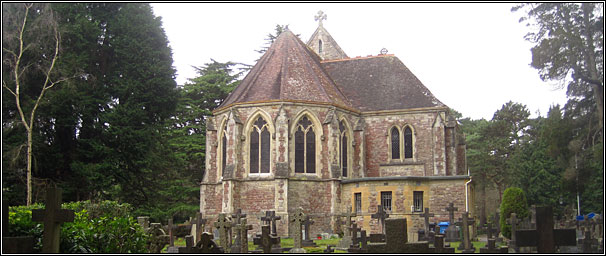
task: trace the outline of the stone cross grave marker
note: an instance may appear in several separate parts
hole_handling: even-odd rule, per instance
[[[461,243],[462,247],[460,246],[462,253],[474,253],[475,251],[471,242],[471,240],[469,230],[469,226],[472,226],[475,222],[476,221],[472,218],[468,217],[468,212],[464,212],[462,215],[462,220],[458,221],[461,225],[463,233],[463,242]]]
[[[231,253],[248,253],[248,230],[252,230],[252,225],[247,225],[247,220],[245,219],[241,219],[239,224],[234,225],[234,228],[236,232],[236,240],[233,247],[232,248]]]
[[[195,254],[201,253],[201,249],[195,246],[194,240],[193,236],[189,235],[187,235],[186,237],[185,235],[186,246],[184,247],[178,247],[178,253]]]
[[[455,211],[459,211],[457,207],[454,207],[454,203],[450,202],[452,203],[449,203],[449,207],[445,208],[449,213],[449,225],[445,231],[446,235],[445,241],[448,242],[453,242],[460,241],[458,232],[455,225],[454,214]]]
[[[306,252],[302,247],[302,228],[301,230],[302,224],[306,219],[306,215],[304,213],[302,208],[298,208],[292,216],[290,217],[290,221],[294,230],[293,232],[293,236],[294,244],[293,249],[290,250],[291,253],[306,253]]]
[[[218,229],[219,233],[219,239],[220,245],[225,251],[229,253],[230,243],[231,238],[229,236],[229,231],[231,228],[231,223],[227,218],[226,214],[224,213],[220,213],[217,222],[214,223],[214,226]]]
[[[424,228],[425,234],[424,240],[432,242],[431,236],[429,233],[429,217],[434,217],[434,215],[433,213],[429,213],[429,208],[425,208],[425,212],[422,214],[419,215],[424,218],[424,222],[425,226]]]
[[[357,224],[353,223],[351,228],[352,232],[352,242],[347,250],[350,253],[363,253],[367,252],[367,246],[366,231],[362,230],[361,228],[357,227]],[[360,233],[360,237],[358,239],[358,233]]]
[[[496,245],[496,239],[492,238],[492,232],[497,230],[492,227],[492,222],[487,222],[487,228],[486,226],[487,236],[487,243],[485,247],[481,248],[480,249],[480,253],[507,253],[508,248],[504,247],[505,248],[497,248]]]
[[[441,234],[436,234],[434,240],[435,253],[442,254],[451,254],[455,253],[455,248],[453,247],[445,247],[444,242],[444,240],[445,236]]]
[[[327,245],[327,247],[324,251],[324,253],[334,253],[334,250],[333,245]]]
[[[242,218],[246,218],[247,216],[248,215],[242,213],[241,209],[237,209],[231,216],[233,223],[231,224],[232,228],[236,227],[240,222]],[[241,232],[236,231],[235,234],[235,243],[230,245],[231,252],[234,253],[233,250],[239,251],[241,247],[241,244],[237,244],[241,241],[240,234]],[[232,236],[231,231],[229,237],[231,238]]]
[[[492,222],[487,222],[486,225],[487,239],[492,239],[493,237],[493,232],[495,232],[498,230],[494,228],[493,229]],[[497,235],[498,237],[498,232]]]
[[[45,210],[37,209],[32,210],[32,220],[38,222],[43,222],[44,224],[43,238],[42,240],[43,244],[42,253],[59,253],[60,237],[60,229],[61,223],[68,222],[73,222],[74,218],[74,210],[61,209],[62,192],[62,188],[48,188],[46,194]]]
[[[172,216],[169,220],[168,218],[168,228],[169,242],[169,246],[172,247],[174,246],[174,237],[176,229],[175,225],[174,227]]]
[[[573,229],[558,229],[554,230],[554,224],[552,211],[552,207],[536,207],[536,212],[537,216],[536,221],[536,230],[515,230],[515,239],[516,247],[537,246],[537,253],[555,253],[555,246],[576,246],[576,231]],[[513,225],[512,227],[512,233],[513,231]]]
[[[194,238],[194,243],[195,243],[199,242],[201,238],[201,234],[204,232],[203,227],[206,223],[207,221],[208,220],[202,217],[202,213],[198,212],[197,214],[196,212],[196,217],[192,222],[192,232],[191,232]]]
[[[502,238],[500,236],[501,231],[500,224],[500,214],[498,210],[497,211],[493,217],[493,223],[494,223],[496,228],[495,233],[495,238],[497,243],[498,243],[502,242]]]
[[[207,232],[202,232],[200,241],[196,243],[196,247],[200,248],[200,253],[206,253],[204,254],[213,253],[213,254],[220,253],[224,253],[224,249],[217,245],[213,240],[213,238],[214,238],[212,234]]]
[[[169,237],[166,233],[164,229],[162,227],[161,223],[151,223],[146,231],[146,233],[150,236],[148,242],[148,248],[150,253],[160,253],[163,248],[168,244],[169,244]],[[167,250],[171,248],[173,247],[169,247]]]
[[[281,216],[277,216],[275,215],[275,211],[266,211],[266,215],[265,217],[261,217],[261,220],[265,222],[267,225],[271,225],[271,234],[275,236],[277,235],[277,229],[276,220],[281,220]]]
[[[254,237],[253,242],[256,246],[257,245],[262,248],[264,254],[272,253],[272,246],[275,244],[279,244],[280,242],[280,238],[272,235],[270,233],[270,226],[268,225],[263,225],[261,228],[261,236],[259,237]]]
[[[352,224],[352,217],[356,217],[357,216],[355,212],[348,212],[339,216],[342,217],[346,217],[345,226],[343,226],[343,236],[337,247],[338,248],[343,250],[347,250],[352,242],[352,228],[351,230]]]
[[[378,208],[377,213],[371,215],[372,218],[374,219],[378,219],[381,226],[381,233],[386,234],[385,227],[385,219],[389,217],[389,214],[386,213],[383,208],[382,205],[378,205]]]
[[[516,244],[517,237],[516,239],[517,223],[518,225],[520,221],[517,217],[516,213],[511,213],[510,217],[507,221],[507,223],[511,225],[511,239],[509,243],[509,247],[513,248],[516,253],[519,253],[519,246],[518,248]]]
[[[313,219],[312,221],[309,215],[307,215],[302,223],[302,224],[304,228],[304,236],[302,241],[302,245],[307,247],[316,246],[312,239],[311,238],[310,229],[310,225],[314,224],[314,223]]]

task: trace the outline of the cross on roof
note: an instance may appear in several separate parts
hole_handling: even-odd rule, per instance
[[[46,202],[45,209],[36,209],[32,210],[32,220],[38,222],[44,222],[43,241],[42,253],[59,253],[60,237],[60,225],[64,222],[73,222],[74,218],[74,210],[61,209],[62,192],[62,188],[49,188],[46,192]]]
[[[385,219],[389,217],[389,214],[386,213],[383,208],[382,205],[378,205],[378,209],[377,213],[371,215],[372,218],[377,219],[378,219],[381,224],[381,229],[383,234],[385,234],[385,226],[384,228]]]
[[[322,20],[326,20],[327,19],[327,15],[322,11],[320,10],[315,17],[315,21],[319,21],[319,26],[322,26]]]

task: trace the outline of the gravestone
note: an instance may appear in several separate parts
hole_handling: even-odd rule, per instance
[[[462,219],[458,221],[461,225],[463,236],[463,240],[460,246],[459,245],[459,249],[461,249],[462,253],[474,253],[475,249],[472,244],[469,230],[469,226],[472,226],[475,222],[476,221],[472,218],[468,218],[468,212],[464,212],[462,215]]]
[[[493,238],[492,235],[493,232],[497,230],[492,227],[492,222],[487,222],[487,228],[486,226],[487,234],[487,242],[485,247],[481,248],[480,249],[480,253],[486,253],[484,254],[495,253],[507,253],[508,249],[507,247],[497,248],[496,245],[496,239]]]
[[[68,222],[73,222],[74,218],[74,210],[61,209],[62,189],[60,188],[49,188],[46,192],[45,210],[37,209],[32,210],[32,221],[39,222],[43,222],[44,226],[42,242],[43,244],[42,253],[58,253],[60,244],[60,229],[61,223]]]
[[[232,222],[231,227],[234,228],[238,225],[239,225],[242,218],[246,218],[247,215],[242,213],[241,209],[237,209],[231,216]],[[230,252],[234,254],[234,250],[238,252],[242,249],[242,245],[238,243],[242,240],[240,236],[241,234],[240,230],[236,230],[235,235],[235,240],[234,244],[230,244]],[[232,234],[230,233],[229,237],[231,238]]]
[[[589,219],[586,214],[581,226],[583,237],[584,238],[578,239],[578,243],[581,247],[582,253],[598,253],[598,241],[593,235],[593,230],[595,229],[596,223],[594,218]]]
[[[34,237],[30,236],[8,237],[9,223],[10,225],[9,216],[9,206],[7,200],[3,200],[3,220],[2,227],[3,231],[2,236],[2,254],[12,254],[21,253],[34,254]]]
[[[427,241],[423,241],[415,243],[408,243],[406,219],[387,219],[385,222],[385,230],[386,234],[385,239],[385,243],[369,243],[367,246],[368,250],[367,252],[371,254],[398,253],[431,253],[435,250],[432,248],[430,249]]]
[[[317,246],[313,241],[311,238],[310,229],[310,225],[314,224],[314,221],[310,219],[310,216],[306,216],[305,219],[302,224],[303,224],[304,228],[304,236],[302,242],[302,246],[305,247],[315,247]]]
[[[219,232],[219,243],[222,248],[228,253],[229,253],[231,238],[229,235],[229,231],[231,230],[231,223],[227,218],[226,214],[220,212],[217,222],[214,223],[214,225],[217,229]]]
[[[290,218],[290,221],[294,230],[293,233],[294,247],[288,252],[293,253],[306,253],[305,249],[302,248],[302,224],[306,218],[306,216],[304,213],[302,208],[298,208],[295,212]]]
[[[175,234],[176,227],[175,226],[173,223],[173,221],[172,216],[169,220],[168,218],[168,228],[169,242],[169,246],[172,247],[174,246]]]
[[[327,248],[322,252],[327,253],[334,253],[334,250],[333,245],[327,245]]]
[[[377,213],[371,215],[372,218],[374,219],[378,219],[381,226],[381,233],[385,234],[385,219],[389,217],[389,214],[386,213],[381,205],[376,206],[378,207]]]
[[[186,237],[185,235],[186,246],[184,247],[178,247],[178,253],[191,254],[196,254],[201,253],[201,249],[195,246],[194,240],[193,236],[189,235],[187,235]]]
[[[493,223],[495,224],[496,228],[495,238],[497,243],[501,243],[502,242],[502,238],[500,235],[501,231],[500,226],[500,214],[498,210],[497,211],[493,217]]]
[[[139,216],[141,217],[137,217],[138,224],[142,227],[144,231],[147,231],[149,228],[149,216]]]
[[[517,213],[511,213],[510,217],[507,221],[507,223],[511,225],[511,238],[509,242],[509,248],[513,249],[515,253],[519,253],[519,248],[517,245],[517,241],[516,232],[518,228],[517,227],[520,221],[517,217]]]
[[[261,228],[261,235],[259,236],[254,237],[253,242],[256,246],[257,245],[259,249],[262,249],[263,253],[268,254],[268,253],[272,253],[272,249],[273,245],[281,243],[280,242],[280,238],[275,236],[271,234],[270,230],[271,230],[269,225],[263,225]]]
[[[196,247],[200,248],[200,252],[199,253],[209,254],[210,253],[214,254],[219,253],[224,253],[224,249],[217,245],[213,240],[213,238],[214,238],[212,234],[207,232],[203,232],[201,235],[200,241],[196,242]]]
[[[198,212],[195,218],[192,222],[192,226],[191,235],[192,235],[194,239],[194,243],[196,243],[201,240],[201,235],[204,231],[204,225],[205,225],[207,221],[208,220],[202,217],[202,213]]]
[[[441,234],[437,234],[434,238],[435,239],[434,243],[435,253],[440,254],[451,254],[455,253],[455,248],[451,247],[445,247],[444,240],[445,236]]]
[[[422,241],[428,241],[428,242],[433,244],[434,242],[435,231],[430,231],[430,228],[429,217],[434,217],[434,213],[429,213],[429,208],[425,208],[425,213],[419,215],[424,218],[424,230],[423,237],[419,236],[419,240]]]
[[[271,234],[275,236],[277,236],[277,229],[276,220],[281,220],[281,216],[277,216],[275,215],[275,211],[266,211],[266,215],[265,217],[261,217],[261,220],[265,222],[266,225],[271,225]]]
[[[352,232],[351,228],[352,226],[352,222],[351,217],[356,217],[356,213],[354,212],[348,212],[348,213],[340,215],[341,217],[345,217],[347,219],[346,220],[343,232],[343,236],[339,243],[337,247],[337,249],[343,250],[347,250],[352,242]]]
[[[234,227],[236,234],[236,238],[234,244],[231,249],[231,253],[248,253],[248,230],[252,230],[252,225],[247,225],[247,220],[245,219],[241,219],[239,224],[234,225]]]
[[[448,242],[455,242],[460,241],[459,235],[459,231],[458,231],[454,221],[454,212],[458,210],[458,208],[453,206],[455,205],[451,202],[450,204],[449,202],[449,207],[445,208],[449,213],[449,225],[445,231],[446,236],[445,241]]]
[[[149,236],[148,243],[148,249],[150,253],[160,253],[163,248],[167,245],[169,244],[169,237],[166,233],[164,229],[162,227],[161,223],[151,223],[146,231],[146,232]]]
[[[356,223],[352,224],[352,242],[350,246],[347,250],[350,253],[366,253],[367,251],[367,245],[368,241],[366,235],[366,231],[362,230],[362,229],[357,227]],[[358,233],[360,233],[360,236],[358,236]]]
[[[554,224],[552,212],[552,207],[536,207],[536,230],[515,230],[515,243],[516,247],[522,247],[537,246],[537,253],[555,253],[556,246],[576,246],[576,231],[572,229],[558,229],[554,230]],[[512,226],[512,233],[513,231],[513,224]]]

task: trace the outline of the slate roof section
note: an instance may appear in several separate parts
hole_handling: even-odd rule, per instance
[[[352,105],[321,66],[321,60],[319,56],[305,45],[301,40],[290,31],[286,30],[279,35],[271,46],[233,92],[228,96],[219,109],[236,103],[278,101],[299,101],[325,103],[342,107],[352,108]]]
[[[354,107],[362,111],[398,110],[420,108],[437,107],[446,107],[446,105],[439,101],[403,63],[398,58],[391,55],[379,55],[373,57],[357,58],[326,61],[322,62],[323,66],[333,80],[341,89],[352,103]]]

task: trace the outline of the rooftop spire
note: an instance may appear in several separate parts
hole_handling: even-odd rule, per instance
[[[318,21],[319,22],[319,26],[322,26],[323,25],[322,20],[326,20],[327,19],[327,15],[322,11],[320,11],[322,10],[318,11],[318,13],[315,17],[315,21]]]

